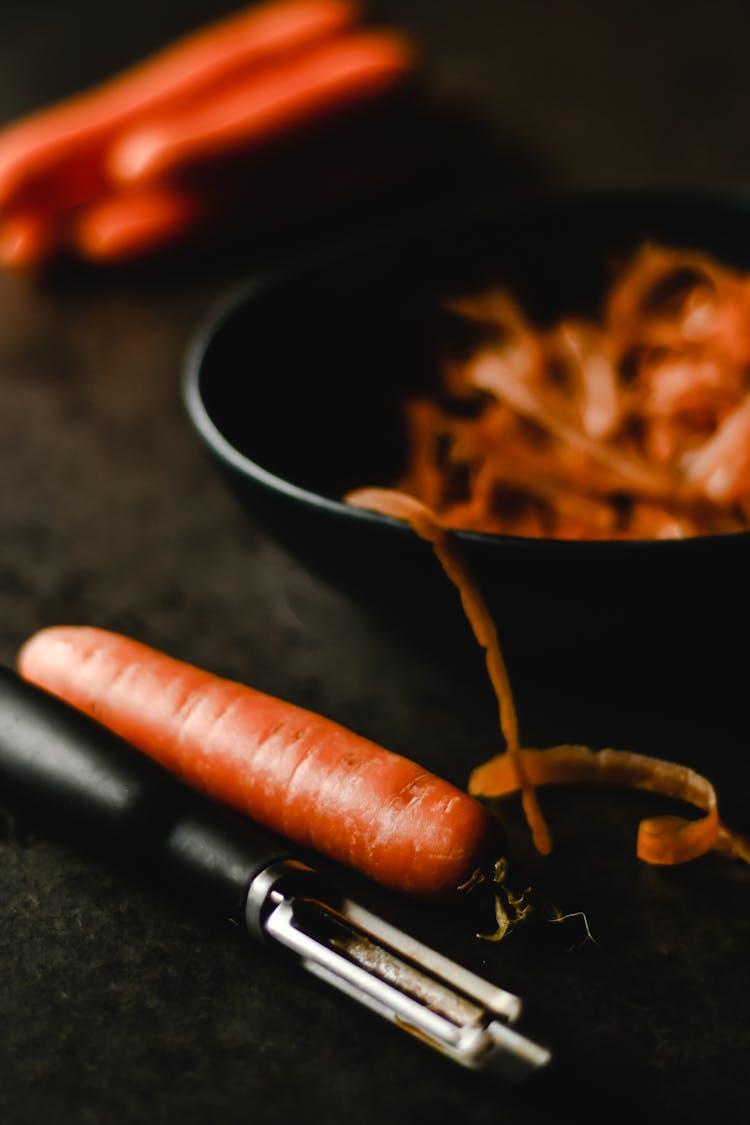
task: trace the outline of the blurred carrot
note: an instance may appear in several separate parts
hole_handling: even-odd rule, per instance
[[[325,218],[349,199],[366,200],[388,185],[402,184],[414,169],[411,131],[398,131],[390,117],[383,116],[363,133],[360,120],[294,145],[266,160],[237,168],[230,177],[210,168],[205,176],[193,178],[191,183],[122,186],[79,209],[59,229],[65,248],[90,263],[116,266],[178,246],[204,247],[213,250],[251,248],[278,231],[286,232]]]
[[[262,68],[341,31],[356,20],[358,11],[348,0],[275,0],[239,12],[201,28],[100,85],[21,119],[0,133],[0,209],[21,208],[43,203],[58,210],[91,199],[101,190],[104,181],[103,152],[118,132],[139,118],[194,103],[239,76]]]
[[[178,241],[189,231],[193,235],[210,214],[211,202],[195,193],[164,187],[106,196],[85,209],[75,223],[71,232],[71,246],[88,261],[112,264],[123,262],[167,248]]]
[[[113,145],[106,162],[113,180],[138,185],[178,178],[187,171],[211,164],[219,158],[245,157],[267,144],[303,133],[311,126],[342,115],[391,91],[413,69],[413,51],[404,38],[388,31],[350,33],[313,48],[294,59],[257,74],[240,79],[195,107],[184,105],[129,130]]]

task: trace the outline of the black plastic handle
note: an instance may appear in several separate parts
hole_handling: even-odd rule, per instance
[[[238,815],[195,793],[147,757],[94,720],[0,666],[0,801],[46,822],[94,850],[108,849],[129,863],[142,864],[164,876],[175,888],[213,909],[241,918],[250,882],[262,869],[286,856],[286,851]]]

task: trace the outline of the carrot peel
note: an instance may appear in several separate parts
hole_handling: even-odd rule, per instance
[[[507,667],[500,646],[496,628],[477,583],[450,533],[431,509],[421,502],[399,490],[369,488],[350,492],[345,499],[351,505],[379,512],[408,522],[421,538],[431,543],[436,554],[448,577],[458,589],[464,610],[479,644],[484,649],[488,672],[498,703],[501,729],[506,741],[507,761],[521,790],[524,809],[536,847],[543,854],[549,853],[552,845],[548,828],[535,795],[533,785],[528,779],[520,752],[518,720]]]
[[[639,826],[637,848],[638,857],[651,864],[668,865],[689,861],[713,849],[750,861],[750,853],[746,839],[720,823],[715,788],[706,778],[685,766],[624,750],[605,749],[598,751],[580,745],[560,745],[543,750],[524,749],[519,752],[528,778],[535,785],[558,784],[588,784],[623,785],[657,793],[692,804],[703,810],[705,815],[693,820],[675,816],[659,816],[643,820]],[[517,777],[503,754],[481,765],[472,772],[469,783],[469,793],[488,798],[500,797],[518,791]]]
[[[104,179],[102,162],[107,146],[123,127],[220,89],[229,79],[287,58],[295,52],[340,33],[358,19],[358,9],[346,0],[272,0],[235,12],[186,35],[100,85],[51,106],[33,112],[5,128],[0,134],[0,208],[17,207],[30,197],[36,202],[63,197],[66,203],[79,204],[99,191]],[[79,182],[85,169],[86,189],[82,196]]]
[[[695,251],[645,244],[623,266],[604,295],[598,318],[564,318],[549,326],[532,324],[511,295],[495,288],[454,298],[443,305],[450,324],[461,326],[454,353],[441,357],[440,394],[406,403],[408,454],[406,472],[396,485],[430,504],[446,527],[529,537],[594,540],[687,538],[748,530],[750,515],[750,381],[750,279]]]
[[[523,810],[537,850],[546,855],[553,848],[550,833],[536,796],[536,787],[548,784],[583,783],[623,785],[654,792],[692,804],[703,810],[704,816],[691,820],[669,814],[643,819],[639,826],[636,851],[639,858],[653,865],[670,865],[690,861],[713,849],[750,862],[750,840],[724,826],[719,819],[717,796],[713,785],[704,777],[685,766],[628,751],[608,749],[597,751],[585,746],[566,744],[542,750],[523,748],[519,740],[518,721],[509,678],[494,625],[479,588],[456,543],[439,516],[414,496],[392,489],[364,488],[348,494],[344,499],[352,505],[408,522],[419,536],[431,543],[447,574],[460,590],[463,606],[478,641],[485,648],[489,675],[498,701],[501,727],[506,740],[506,750],[472,772],[468,791],[476,797],[496,798],[520,791]]]
[[[106,262],[125,261],[173,244],[189,231],[196,231],[205,219],[210,205],[196,193],[164,187],[120,192],[104,197],[87,207],[72,226],[71,238],[76,249],[90,262]]]

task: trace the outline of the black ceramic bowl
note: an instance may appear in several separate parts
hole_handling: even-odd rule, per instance
[[[571,312],[595,313],[610,265],[648,238],[679,247],[699,248],[734,266],[750,269],[750,202],[740,195],[630,192],[548,200],[391,232],[360,246],[349,246],[247,283],[225,301],[198,334],[187,360],[184,383],[187,408],[193,424],[249,514],[313,570],[389,617],[395,630],[407,629],[454,653],[473,645],[455,596],[428,548],[399,522],[347,507],[340,498],[349,488],[391,482],[401,465],[403,438],[399,405],[404,393],[433,384],[441,343],[436,308],[442,295],[498,282],[508,284],[540,322]],[[741,697],[747,669],[734,655],[746,636],[750,533],[675,541],[571,542],[461,533],[459,537],[495,616],[518,695],[532,702],[571,694],[585,703],[599,697],[624,708],[634,703],[707,709],[709,714]]]

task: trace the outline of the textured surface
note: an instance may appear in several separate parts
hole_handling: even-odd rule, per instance
[[[536,883],[565,911],[585,910],[595,944],[573,920],[564,937],[491,946],[473,939],[474,920],[401,901],[339,873],[360,898],[528,998],[530,1027],[557,1052],[558,1067],[521,1091],[506,1094],[460,1072],[227,927],[68,847],[7,809],[0,816],[0,1116],[7,1125],[184,1124],[345,1120],[369,1125],[389,1119],[486,1122],[601,1121],[616,1107],[644,1120],[737,1121],[743,1117],[750,1021],[747,963],[750,873],[713,857],[676,872],[645,869],[633,856],[635,823],[654,803],[629,794],[554,793],[545,799],[559,847],[544,867],[535,864],[511,809],[510,836]],[[40,626],[62,622],[98,624],[130,633],[176,655],[322,712],[464,784],[470,767],[497,748],[496,717],[479,665],[458,665],[439,647],[426,653],[310,577],[242,516],[207,462],[184,416],[179,390],[180,363],[195,324],[226,285],[263,262],[249,259],[149,276],[63,277],[44,285],[0,277],[0,658],[11,664],[18,645]],[[371,5],[375,13],[409,28],[422,42],[438,87],[489,120],[511,181],[530,177],[554,184],[710,182],[742,186],[750,168],[746,6],[738,1],[701,5],[692,21],[675,2],[505,4],[392,0]],[[0,16],[0,121],[92,81],[222,8],[205,0],[156,5],[138,0],[114,8],[77,0],[60,7],[36,0]],[[745,730],[695,731],[686,715],[599,715],[584,686],[564,714],[540,707],[522,718],[529,743],[571,739],[620,744],[688,760],[716,777],[728,810],[748,822]]]

